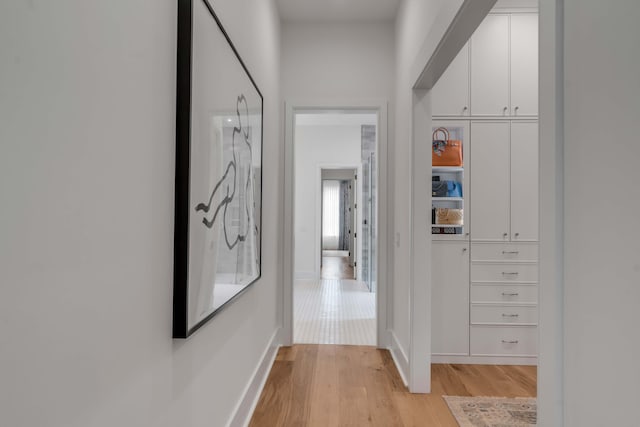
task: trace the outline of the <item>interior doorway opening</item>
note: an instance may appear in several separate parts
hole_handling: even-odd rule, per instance
[[[440,42],[443,47],[429,59],[414,87],[414,148],[421,150],[421,141],[428,137],[433,140],[432,149],[419,151],[416,157],[424,164],[433,163],[431,168],[414,169],[413,185],[432,179],[432,197],[414,199],[414,215],[431,209],[430,232],[425,233],[420,222],[414,222],[414,234],[429,235],[429,239],[419,241],[413,254],[412,267],[414,277],[428,276],[427,297],[431,307],[431,317],[425,321],[412,313],[414,324],[428,324],[427,334],[419,330],[412,337],[429,337],[424,346],[417,345],[417,359],[427,358],[433,363],[431,372],[442,364],[479,364],[496,366],[513,365],[532,371],[535,378],[538,352],[538,310],[542,303],[539,299],[538,166],[538,10],[536,0],[520,2],[517,7],[509,2],[486,3],[483,10],[461,9],[453,27]],[[430,392],[430,372],[413,367],[410,373],[413,391]],[[442,144],[461,149],[459,161],[440,159]],[[452,87],[456,94],[441,95]],[[499,86],[502,94],[491,88],[491,84]],[[428,115],[429,120],[415,120]],[[492,226],[501,231],[488,230]],[[535,396],[535,389],[527,393]],[[495,186],[499,181],[503,188]]]
[[[322,196],[320,213],[321,217],[321,279],[334,279],[353,280],[358,278],[355,273],[357,264],[356,257],[356,235],[355,228],[358,221],[355,201],[357,196],[357,169],[322,169],[321,174]]]
[[[294,114],[294,173],[293,330],[293,343],[377,345],[377,300],[375,275],[377,271],[377,226],[372,221],[372,210],[377,209],[377,167],[370,160],[375,157],[378,134],[378,113],[374,111],[307,111]]]

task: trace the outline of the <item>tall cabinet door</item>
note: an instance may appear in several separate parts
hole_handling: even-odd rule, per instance
[[[538,122],[512,122],[511,129],[511,238],[515,241],[538,241],[538,173]]]
[[[510,233],[509,223],[510,216],[510,127],[509,122],[471,122],[471,142],[470,146],[472,162],[470,166],[470,231],[472,240],[497,241],[508,241]]]
[[[469,244],[465,242],[434,242],[432,248],[432,353],[443,355],[468,355],[469,349]]]
[[[511,19],[511,102],[512,114],[516,116],[533,116],[538,115],[538,14],[512,14]]]
[[[509,15],[488,15],[478,28],[471,38],[471,109],[473,115],[505,116],[510,114],[509,107]]]
[[[467,43],[458,54],[433,87],[432,92],[432,114],[436,116],[465,116],[469,115],[469,47]]]

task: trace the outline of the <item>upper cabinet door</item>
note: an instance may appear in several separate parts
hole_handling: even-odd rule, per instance
[[[511,19],[511,102],[512,116],[536,116],[538,111],[538,14],[512,14]]]
[[[469,46],[466,44],[442,75],[432,90],[432,112],[434,116],[469,116]]]
[[[470,231],[472,240],[493,241],[509,241],[510,230],[510,124],[507,120],[500,122],[471,122],[471,141],[470,145],[472,162],[470,168],[471,187],[469,191],[470,197]]]
[[[519,122],[513,121],[511,127],[511,237],[513,241],[538,241],[538,187],[538,122]]]
[[[488,116],[510,116],[509,101],[509,15],[488,15],[478,28],[471,38],[471,109],[473,115]]]

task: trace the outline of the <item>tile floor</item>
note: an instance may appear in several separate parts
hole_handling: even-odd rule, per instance
[[[376,345],[376,299],[374,293],[369,292],[365,284],[355,280],[322,279],[314,281],[296,281],[294,288],[294,343],[363,345]]]

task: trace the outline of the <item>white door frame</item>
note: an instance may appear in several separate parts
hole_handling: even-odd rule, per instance
[[[563,268],[564,246],[564,102],[563,36],[564,29],[563,0],[539,0],[539,178],[540,264],[539,304],[538,425],[563,426],[564,366],[564,272]],[[431,126],[431,117],[420,115],[430,110],[430,90],[457,52],[451,45],[463,45],[470,37],[469,29],[476,25],[478,17],[489,12],[494,0],[464,0],[445,5],[431,32],[427,38],[412,70],[415,79],[413,103],[413,131],[412,140],[413,164],[429,165],[432,157],[421,148]],[[430,257],[423,258],[429,251],[420,240],[431,242],[420,235],[427,212],[424,208],[430,198],[414,189],[425,177],[414,169],[412,177],[412,248],[410,385],[411,391],[430,391],[430,373],[422,367],[431,364],[430,345],[431,317],[419,312],[420,308],[429,307],[431,291],[430,273],[418,284],[415,278],[421,273],[430,271]],[[426,320],[426,330],[422,325]]]
[[[285,102],[285,114],[284,201],[284,254],[282,311],[283,315],[282,322],[281,344],[287,346],[293,344],[293,294],[294,272],[294,197],[295,193],[294,170],[294,142],[295,114],[305,112],[332,111],[347,111],[370,112],[378,114],[377,143],[377,150],[379,154],[378,171],[378,249],[377,253],[378,277],[378,290],[376,297],[377,348],[386,348],[388,344],[388,325],[387,320],[390,316],[388,277],[389,265],[388,261],[389,233],[387,209],[388,205],[387,142],[388,138],[387,111],[387,101],[382,99],[364,100],[360,99],[350,100],[323,101],[307,100]]]

